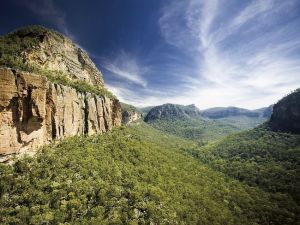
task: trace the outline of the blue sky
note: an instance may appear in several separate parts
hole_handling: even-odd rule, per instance
[[[21,26],[32,24],[40,24],[57,30],[69,36],[89,54],[103,74],[106,85],[120,100],[138,106],[158,105],[164,103],[195,104],[201,109],[218,106],[235,106],[253,109],[270,105],[300,86],[300,0],[150,0],[92,0],[82,1],[50,0],[12,0],[2,4],[0,33],[4,34]]]

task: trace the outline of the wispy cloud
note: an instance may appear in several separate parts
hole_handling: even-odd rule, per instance
[[[105,59],[102,63],[104,68],[108,71],[112,73],[112,75],[117,76],[122,79],[126,79],[127,81],[132,82],[135,84],[142,85],[140,86],[145,87],[147,86],[147,82],[143,77],[148,71],[149,70],[147,66],[144,66],[139,63],[137,58],[130,55],[124,51],[120,51],[116,56],[109,60]]]
[[[246,2],[217,0],[208,1],[200,0],[188,0],[180,3],[172,2],[163,11],[159,22],[162,34],[167,42],[184,52],[189,52],[190,58],[194,58],[196,63],[194,68],[197,72],[188,79],[199,82],[190,84],[190,88],[185,90],[186,99],[192,99],[201,107],[208,107],[218,105],[235,105],[252,108],[270,104],[292,90],[300,86],[300,59],[297,53],[300,49],[299,31],[300,19],[292,15],[294,9],[300,6],[299,1],[255,0]],[[198,88],[198,83],[207,82],[207,87]],[[290,13],[290,18],[286,18],[287,9]],[[235,6],[227,9],[227,5]],[[209,97],[209,102],[205,101]]]

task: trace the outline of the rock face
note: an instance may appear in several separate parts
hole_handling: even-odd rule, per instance
[[[40,26],[30,26],[18,30],[3,37],[10,40],[14,44],[18,46],[20,43],[33,42],[33,46],[28,47],[17,56],[25,63],[37,66],[40,68],[46,69],[52,71],[59,71],[63,73],[73,80],[81,80],[95,86],[104,85],[101,73],[86,53],[78,47],[67,37],[59,33]]]
[[[113,127],[121,124],[121,108],[118,100],[87,93],[81,93],[70,87],[54,84],[50,82],[43,76],[24,72],[20,72],[5,68],[0,68],[0,119],[1,123],[0,132],[0,155],[4,155],[29,151],[37,147],[49,142],[71,136],[84,134],[89,135],[110,131]]]
[[[39,26],[30,26],[0,37],[0,126],[0,160],[11,154],[27,152],[31,152],[39,146],[52,141],[76,135],[90,135],[109,131],[115,126],[121,125],[122,117],[120,102],[107,92],[103,93],[111,98],[90,93],[89,90],[94,93],[101,93],[92,90],[105,89],[102,75],[90,58],[68,38],[58,33]],[[58,77],[70,80],[92,88],[83,90],[66,82],[62,82],[57,78],[54,84],[46,78],[45,73],[51,73]],[[40,71],[36,73],[22,71]],[[34,70],[29,68],[39,68]]]
[[[142,117],[142,114],[135,106],[127,104],[128,103],[121,102],[122,116],[122,124],[126,125],[139,119]]]
[[[153,120],[165,118],[181,118],[200,117],[201,113],[198,108],[194,105],[182,106],[184,105],[167,104],[163,104],[165,105],[157,106],[155,107],[150,110],[144,120],[145,122],[149,122]]]
[[[276,104],[275,104],[273,108],[273,112],[270,120],[269,123],[270,128],[274,131],[288,132],[291,133],[300,134],[300,89],[297,89],[297,90],[282,99]]]
[[[135,121],[141,118],[142,117],[141,113],[140,113],[136,111],[124,111],[122,114],[122,124],[126,124],[125,125]]]

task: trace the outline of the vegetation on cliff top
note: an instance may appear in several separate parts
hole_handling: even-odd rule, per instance
[[[19,160],[12,166],[0,165],[0,224],[7,224],[152,224],[281,224],[295,224],[296,216],[293,212],[293,207],[288,200],[285,195],[266,192],[254,187],[250,187],[211,169],[192,157],[186,150],[196,147],[194,143],[159,132],[148,125],[144,124],[127,128],[120,128],[109,134],[84,138],[80,137],[75,137],[65,140],[58,144],[43,148],[36,158],[27,158]]]
[[[4,60],[6,56],[11,57],[19,58],[23,53],[24,55],[24,51],[37,47],[40,41],[40,35],[44,33],[46,29],[40,26],[31,26],[25,28],[19,29],[13,32],[12,32],[0,37],[0,42],[1,64],[6,63]]]
[[[117,98],[103,86],[94,86],[84,81],[80,80],[75,80],[68,78],[68,76],[60,71],[51,71],[40,67],[36,65],[29,64],[23,60],[23,54],[31,49],[37,48],[40,42],[41,35],[46,32],[48,33],[50,32],[54,38],[57,36],[62,36],[62,35],[54,31],[45,28],[40,26],[29,26],[10,33],[6,35],[0,37],[0,67],[6,67],[23,71],[36,73],[47,77],[51,82],[71,87],[81,92],[88,92],[99,95],[106,96],[110,98]]]

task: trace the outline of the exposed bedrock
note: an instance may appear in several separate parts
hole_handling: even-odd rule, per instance
[[[89,93],[82,93],[77,91],[73,88],[49,82],[46,77],[31,73],[15,71],[7,68],[0,68],[0,155],[4,156],[10,154],[27,152],[35,150],[37,147],[55,140],[76,135],[90,135],[110,131],[113,127],[121,124],[122,119],[120,103],[117,99],[113,99]]]

